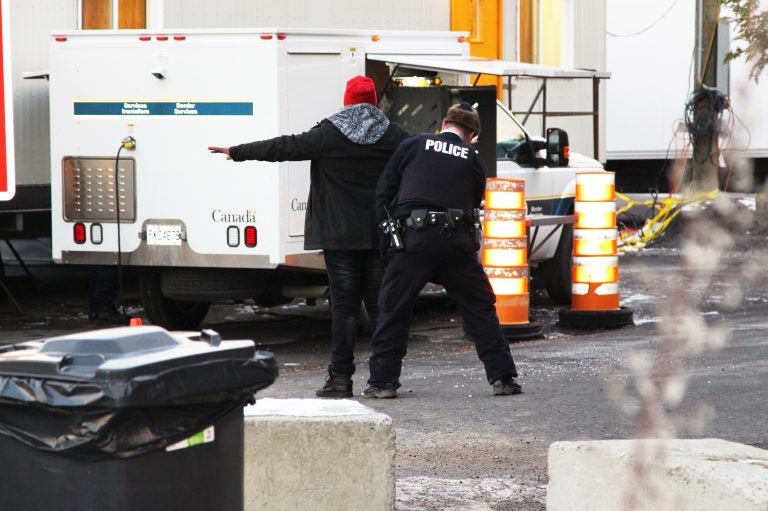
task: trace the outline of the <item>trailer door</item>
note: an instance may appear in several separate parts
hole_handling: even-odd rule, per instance
[[[310,129],[323,119],[331,115],[342,107],[342,101],[346,80],[352,76],[344,76],[341,52],[289,52],[287,56],[285,93],[283,97],[286,102],[287,116],[287,126],[280,127],[285,134],[301,133]],[[288,168],[290,198],[288,198],[289,212],[288,231],[290,237],[303,237],[305,211],[309,188],[310,174],[308,161],[287,162]]]

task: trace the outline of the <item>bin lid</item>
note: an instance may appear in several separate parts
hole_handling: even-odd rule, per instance
[[[205,329],[202,333],[184,332],[169,332],[155,325],[104,329],[20,343],[0,348],[0,402],[16,402],[37,403],[54,406],[105,406],[115,408],[130,406],[156,406],[186,403],[220,401],[236,394],[248,395],[271,384],[277,376],[276,364],[271,353],[256,350],[252,340],[235,340],[223,342],[216,332]]]
[[[26,376],[62,380],[74,380],[123,381],[141,374],[150,374],[201,362],[235,358],[246,360],[254,356],[256,348],[252,340],[227,341],[217,344],[216,337],[206,336],[204,341],[200,333],[171,333],[158,326],[139,326],[104,329],[54,337],[13,345],[5,352],[0,354],[0,375]]]

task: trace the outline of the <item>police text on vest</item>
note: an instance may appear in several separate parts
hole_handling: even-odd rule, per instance
[[[469,148],[443,141],[431,139],[427,139],[426,142],[425,149],[434,151],[467,159]]]

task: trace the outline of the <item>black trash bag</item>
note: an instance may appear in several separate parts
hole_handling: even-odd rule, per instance
[[[65,344],[80,353],[74,355],[46,350],[45,343],[27,343],[16,350],[5,349],[0,355],[0,433],[37,449],[86,460],[124,459],[161,449],[196,434],[237,408],[253,402],[255,393],[273,383],[277,376],[277,367],[273,356],[266,352],[257,352],[242,341],[231,341],[231,349],[223,344],[201,352],[198,344],[190,355],[175,341],[164,348],[148,354],[146,350],[135,353],[117,350],[113,353],[95,355],[90,352],[95,343],[85,342]],[[130,330],[140,345],[149,338],[155,343],[156,327],[142,327],[153,329],[149,337],[128,328],[110,330]],[[122,370],[103,371],[107,361],[121,359]],[[3,359],[12,352],[16,354],[12,361]]]

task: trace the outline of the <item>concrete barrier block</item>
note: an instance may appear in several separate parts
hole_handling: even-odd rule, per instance
[[[395,433],[391,418],[353,400],[289,399],[264,398],[245,408],[244,499],[245,511],[278,510],[292,511],[303,509],[316,511],[327,510],[394,510],[395,492]]]
[[[547,511],[613,511],[621,509],[633,509],[637,511],[720,511],[724,510],[757,511],[768,511],[768,451],[753,447],[717,439],[693,440],[620,440],[573,442],[555,442],[550,446],[548,463],[549,481],[547,492]]]

